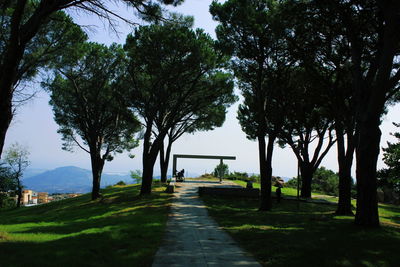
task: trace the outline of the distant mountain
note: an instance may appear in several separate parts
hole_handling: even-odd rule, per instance
[[[24,179],[30,177],[35,176],[39,174],[43,173],[47,171],[47,169],[39,169],[33,168],[29,168],[24,171],[22,179]]]
[[[23,185],[28,189],[36,191],[54,193],[65,193],[69,192],[74,193],[83,193],[90,192],[92,188],[92,174],[90,170],[88,170],[72,166],[67,166],[48,171],[23,179]],[[104,187],[108,185],[113,185],[122,180],[126,183],[133,183],[134,181],[129,174],[113,174],[103,173],[101,181],[101,187]]]

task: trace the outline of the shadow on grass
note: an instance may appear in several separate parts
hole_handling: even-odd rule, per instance
[[[154,255],[161,241],[165,228],[171,195],[166,194],[161,192],[162,188],[155,192],[151,196],[137,197],[139,187],[131,186],[117,188],[112,188],[103,191],[104,197],[102,201],[90,201],[88,195],[40,206],[26,208],[0,213],[0,252],[1,266],[43,266],[150,266]]]
[[[261,212],[257,210],[258,200],[207,196],[203,198],[209,209],[210,213],[224,229],[228,231],[244,248],[255,256],[263,265],[274,266],[398,266],[400,259],[398,248],[400,244],[400,230],[392,227],[382,227],[378,229],[361,229],[353,224],[353,217],[343,216],[334,216],[336,206],[323,205],[311,203],[300,203],[299,208],[297,203],[293,201],[284,201],[279,204],[274,204],[273,210],[269,212]]]
[[[387,204],[379,204],[379,210],[380,216],[395,224],[399,224],[399,228],[400,226],[400,207],[398,206],[391,205]]]

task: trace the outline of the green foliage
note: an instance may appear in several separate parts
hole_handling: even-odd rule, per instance
[[[151,196],[137,198],[139,186],[123,186],[102,190],[102,201],[91,201],[89,194],[77,197],[36,206],[0,212],[0,251],[1,265],[8,266],[26,266],[35,261],[35,265],[48,266],[63,266],[67,265],[76,266],[145,266],[151,266],[154,255],[162,241],[170,208],[171,195],[164,193],[164,187],[157,187]]]
[[[128,36],[125,47],[129,60],[129,74],[125,86],[129,88],[130,101],[133,108],[144,118],[154,117],[156,127],[160,133],[165,128],[170,128],[184,121],[189,123],[183,126],[188,132],[197,129],[211,129],[216,126],[220,126],[224,120],[226,107],[234,102],[232,77],[228,74],[218,70],[223,62],[215,49],[213,40],[201,30],[192,30],[184,25],[173,23],[167,23],[162,25],[155,25],[139,27],[133,34]],[[181,40],[177,44],[176,40]],[[216,123],[210,125],[212,121]]]
[[[0,206],[14,206],[15,203],[13,199],[11,202],[10,196],[14,196],[17,195],[21,196],[21,192],[23,187],[21,179],[24,172],[30,163],[28,158],[29,156],[29,152],[27,148],[17,143],[13,143],[4,153],[3,162],[2,166],[0,166],[1,170],[0,177],[1,181],[0,194],[5,189]],[[17,203],[18,208],[21,203]]]
[[[1,163],[0,166],[0,208],[5,208],[14,207],[16,203],[15,202],[15,191],[17,187],[17,184],[12,171],[10,167],[8,167],[3,163]]]
[[[0,192],[7,192],[16,188],[16,183],[14,178],[13,180],[13,172],[12,172],[10,167],[6,166],[6,164],[5,163],[1,163],[0,166]]]
[[[232,172],[226,175],[225,178],[232,180],[244,180],[248,179],[248,174],[245,172],[238,172],[234,171],[236,172]]]
[[[227,164],[222,163],[221,165],[221,163],[217,165],[214,170],[213,175],[216,177],[224,178],[225,177],[229,174],[229,169]]]
[[[396,132],[390,135],[396,137],[398,142],[395,143],[387,142],[387,147],[383,149],[384,153],[383,154],[383,160],[387,167],[383,169],[379,170],[378,175],[377,173],[378,179],[378,186],[385,191],[389,190],[393,190],[397,196],[397,202],[399,201],[400,189],[400,132]],[[392,196],[388,201],[396,201]],[[400,124],[393,123],[396,127],[400,127]]]
[[[122,181],[117,182],[115,185],[119,186],[123,186],[127,184],[125,182],[121,180]]]
[[[30,163],[28,158],[30,153],[27,148],[17,143],[14,143],[5,151],[3,159],[4,165],[6,169],[3,169],[5,175],[8,176],[9,182],[8,180],[8,185],[15,188],[11,189],[15,191],[22,190],[23,185],[21,179],[24,172]]]
[[[140,170],[136,170],[134,171],[130,171],[130,174],[131,178],[135,180],[135,182],[140,183],[141,183],[142,179],[142,171]]]
[[[298,181],[297,177],[293,177],[292,179],[288,180],[285,184],[285,186],[292,188],[297,188],[297,181]],[[301,180],[299,180],[300,186],[301,188]]]
[[[141,118],[146,128],[144,135],[144,172],[143,192],[150,193],[151,189],[152,169],[164,138],[168,135],[170,144],[186,132],[193,132],[199,130],[210,130],[221,125],[225,119],[226,110],[236,99],[233,93],[233,79],[230,74],[221,70],[226,60],[215,48],[215,44],[211,37],[202,30],[198,29],[194,30],[189,28],[186,22],[182,23],[166,23],[139,27],[132,34],[128,36],[124,47],[128,56],[128,73],[121,81],[121,87],[127,89],[129,105]]]
[[[314,172],[311,187],[313,192],[320,193],[332,196],[339,196],[339,178],[338,173],[336,173],[331,170],[327,169],[324,167],[320,167]],[[293,176],[293,178],[286,182],[285,186],[292,188],[297,188],[297,178]],[[352,190],[351,194],[354,199],[356,196],[356,189],[353,180],[351,180],[352,182],[351,186]],[[300,181],[300,189],[301,187],[301,179]]]
[[[258,136],[264,136],[278,129],[284,115],[284,110],[280,110],[278,105],[282,90],[285,84],[284,69],[288,65],[287,58],[283,54],[285,47],[285,43],[283,39],[282,22],[275,16],[278,5],[276,1],[251,1],[231,0],[223,3],[213,2],[209,9],[214,19],[220,22],[216,30],[218,39],[218,46],[227,54],[232,57],[229,67],[234,73],[238,81],[238,85],[244,98],[243,103],[239,106],[238,117],[241,127],[251,141]]]
[[[11,171],[14,177],[15,175],[16,179],[18,179],[22,177],[25,170],[29,165],[30,163],[28,158],[30,153],[29,152],[27,148],[23,146],[18,143],[13,143],[5,152],[4,159],[3,159]]]
[[[45,69],[60,64],[60,58],[69,55],[74,55],[80,52],[79,45],[88,38],[77,24],[74,23],[71,17],[61,10],[53,13],[42,21],[42,23],[36,35],[27,43],[22,60],[18,67],[16,76],[14,82],[14,86],[17,87],[22,84],[27,85],[27,83],[33,80],[41,69]],[[11,28],[11,17],[14,11],[13,7],[0,10],[0,34],[1,38],[0,45],[0,63],[4,62],[7,55],[9,42],[11,42],[10,38]],[[29,19],[33,14],[36,7],[34,1],[29,1],[23,13],[22,24],[27,23]],[[27,94],[19,95],[17,90],[14,96],[18,101]]]
[[[315,192],[320,192],[324,194],[336,196],[338,196],[339,179],[338,174],[337,174],[330,170],[325,168],[326,167],[319,167],[315,172],[313,176],[313,180],[312,189]]]
[[[103,151],[102,158],[106,160],[113,160],[112,153],[121,153],[125,150],[129,151],[138,145],[138,141],[133,138],[134,134],[139,130],[139,124],[134,115],[123,103],[124,94],[115,84],[117,78],[125,69],[125,59],[123,49],[118,45],[114,44],[109,47],[94,43],[86,43],[84,47],[84,53],[77,58],[68,57],[64,60],[65,65],[57,69],[52,80],[44,84],[51,95],[50,105],[52,105],[55,118],[60,127],[58,131],[62,136],[64,149],[71,151],[74,144],[88,152],[92,152],[99,155]],[[83,144],[80,144],[78,137],[83,139]]]
[[[255,183],[259,183],[260,181],[260,175],[256,174],[253,174],[249,176],[246,172],[236,172],[235,170],[235,172],[227,174],[224,178],[231,180],[249,181],[251,181]]]

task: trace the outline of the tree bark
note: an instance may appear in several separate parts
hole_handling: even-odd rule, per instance
[[[354,152],[353,131],[347,133],[347,151],[345,148],[344,137],[344,133],[342,128],[337,124],[336,128],[337,144],[338,155],[339,177],[339,199],[337,208],[336,213],[338,215],[353,215],[351,203],[351,187],[352,183],[351,179],[351,170]]]
[[[167,149],[165,152],[163,143],[160,150],[160,159],[161,177],[161,182],[165,183],[167,180],[168,164],[169,166],[170,155],[172,146],[172,142],[169,138],[168,143]],[[161,157],[161,153],[162,154],[165,153],[163,157]]]
[[[160,169],[161,175],[160,180],[162,183],[166,183],[167,179],[167,171],[168,165],[166,165],[165,160],[164,142],[162,142],[160,148],[159,156],[160,164]]]
[[[381,132],[379,128],[379,117],[371,120],[358,121],[358,141],[356,149],[356,161],[357,165],[356,169],[357,187],[357,204],[355,220],[355,224],[364,226],[377,227],[379,226],[379,220],[377,200],[377,186],[376,173],[377,161],[379,153],[379,147],[381,135]]]
[[[357,109],[358,113],[357,120],[356,170],[357,186],[357,206],[355,220],[355,224],[362,226],[375,227],[379,227],[379,219],[377,197],[377,186],[376,171],[381,134],[379,127],[380,123],[380,117],[383,112],[388,95],[394,88],[399,81],[398,72],[392,76],[396,54],[398,53],[400,37],[398,31],[400,24],[400,5],[398,1],[379,1],[380,15],[382,15],[382,23],[381,31],[377,33],[382,37],[382,41],[378,45],[378,66],[369,70],[370,75],[366,75],[375,78],[362,81],[363,73],[360,67],[361,64],[357,65],[356,72],[357,75],[354,80],[354,85],[358,93],[357,98],[359,104]],[[352,58],[355,62],[360,61],[362,52],[357,49],[360,45],[352,40],[355,46]],[[375,82],[372,86],[369,81]]]
[[[158,154],[158,150],[156,153],[150,151],[150,153],[143,154],[143,175],[141,188],[140,195],[146,195],[151,194],[152,185],[153,179],[153,175],[154,165]]]
[[[301,197],[304,198],[311,198],[311,188],[313,173],[314,173],[312,164],[308,162],[301,162],[300,166],[302,182],[301,185]]]
[[[9,90],[4,90],[0,88],[0,92],[1,90],[0,97],[1,101],[0,102],[0,115],[1,113],[0,120],[0,158],[1,158],[2,153],[4,146],[7,131],[11,122],[13,116],[12,115],[12,106],[11,102],[12,94],[9,93]],[[3,92],[3,91],[7,91],[8,92]]]
[[[22,186],[20,185],[18,185],[18,189],[16,190],[18,190],[17,195],[17,207],[18,209],[21,205],[22,193]]]
[[[153,144],[150,145],[150,141],[151,131],[150,131],[145,135],[144,139],[143,162],[143,174],[140,195],[144,195],[151,194],[151,191],[153,179],[153,173],[154,167],[161,145],[166,134],[160,133],[154,140]]]
[[[260,135],[258,136],[259,154],[260,177],[261,187],[260,203],[259,210],[262,211],[267,211],[271,210],[272,205],[271,196],[271,178],[272,172],[271,163],[269,166],[267,163],[266,151],[266,147],[265,136]],[[269,145],[268,150],[270,150],[270,139],[267,145]],[[272,158],[272,149],[269,154]]]
[[[95,153],[91,154],[92,176],[93,180],[92,181],[92,192],[91,197],[92,195],[92,200],[94,200],[100,197],[100,189],[101,177],[105,161],[101,158],[100,154]]]

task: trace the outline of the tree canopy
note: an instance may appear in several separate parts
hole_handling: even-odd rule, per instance
[[[105,1],[97,0],[61,0],[57,1],[39,0],[5,0],[0,3],[0,22],[2,27],[0,31],[0,111],[1,115],[0,120],[0,158],[3,150],[5,137],[13,116],[13,107],[12,102],[15,97],[15,85],[27,78],[32,78],[39,67],[45,66],[55,57],[54,53],[62,53],[71,48],[71,45],[79,38],[69,38],[77,33],[77,27],[70,24],[70,18],[64,19],[61,10],[73,8],[78,11],[91,13],[108,22],[112,29],[117,30],[115,20],[121,20],[132,24],[129,18],[124,18],[109,9]],[[184,0],[160,0],[156,1],[146,0],[120,0],[134,9],[141,18],[152,21],[161,19],[162,14],[161,4],[178,6]],[[26,94],[23,89],[18,94]]]
[[[238,118],[242,128],[249,139],[257,139],[259,146],[259,160],[261,180],[261,193],[260,210],[271,210],[271,196],[272,156],[274,144],[277,137],[277,132],[282,126],[285,111],[280,108],[284,90],[287,85],[285,74],[292,64],[287,56],[287,45],[284,38],[285,34],[283,21],[279,20],[277,13],[277,1],[253,1],[231,0],[223,3],[213,2],[209,9],[214,19],[220,23],[217,27],[218,46],[222,48],[225,53],[231,57],[229,68],[234,72],[239,87],[244,98],[243,102],[239,107]],[[267,148],[265,139],[268,135],[268,143]]]
[[[205,120],[225,116],[225,109],[237,99],[233,94],[232,76],[220,69],[225,62],[225,58],[215,49],[214,42],[211,37],[199,29],[193,30],[181,23],[165,23],[161,24],[139,27],[132,35],[128,36],[125,47],[129,58],[129,74],[125,80],[125,85],[129,90],[130,105],[142,118],[145,129],[144,137],[142,194],[151,193],[151,184],[154,164],[157,156],[167,134],[174,134],[181,127],[187,131],[192,131],[196,128],[213,127]]]
[[[83,44],[83,54],[76,59],[68,57],[64,66],[57,69],[52,80],[43,85],[50,91],[51,98],[50,103],[52,105],[55,118],[60,127],[58,131],[62,136],[63,142],[63,149],[71,150],[74,144],[90,154],[91,158],[93,175],[93,184],[92,199],[99,197],[99,190],[101,174],[105,161],[112,161],[114,153],[121,153],[125,150],[129,151],[139,144],[133,135],[140,129],[138,121],[134,115],[123,103],[124,94],[116,84],[118,78],[125,72],[126,63],[124,51],[121,46],[114,44],[109,47],[94,43]]]

